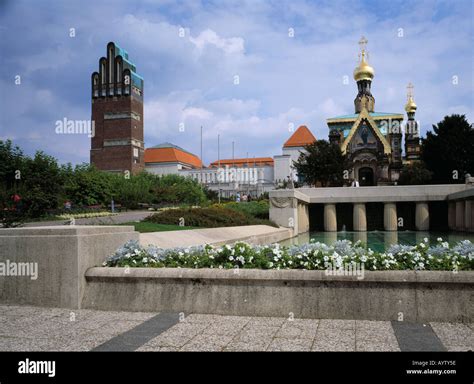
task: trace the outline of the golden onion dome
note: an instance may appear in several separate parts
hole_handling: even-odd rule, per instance
[[[367,62],[365,58],[365,53],[363,50],[361,60],[358,66],[355,68],[354,73],[354,78],[356,82],[363,80],[372,80],[374,76],[374,69]]]
[[[416,103],[414,102],[413,97],[409,97],[407,103],[406,102],[405,108],[406,112],[411,113],[416,111],[417,107]]]

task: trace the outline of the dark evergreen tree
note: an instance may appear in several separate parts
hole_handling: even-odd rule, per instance
[[[455,183],[464,183],[464,178],[466,173],[474,174],[474,128],[467,120],[465,115],[460,115],[454,114],[446,117],[436,125],[433,125],[433,132],[427,132],[426,138],[422,140],[421,153],[422,151],[422,158],[426,165],[427,169],[433,173],[432,179],[432,183],[436,184]]]
[[[324,140],[318,140],[313,143],[305,147],[308,153],[302,153],[297,161],[294,165],[299,177],[304,179],[305,183],[312,185],[316,185],[320,183],[322,187],[337,186],[343,185],[343,176],[345,160],[338,145],[330,143]]]

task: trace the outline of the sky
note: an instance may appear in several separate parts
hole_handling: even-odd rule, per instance
[[[357,88],[352,76],[358,57],[360,36],[368,38],[369,61],[376,71],[372,86],[376,112],[404,113],[407,83],[413,82],[422,136],[445,116],[454,113],[465,114],[471,123],[474,117],[473,87],[473,4],[472,0],[442,1],[351,1],[267,0],[220,1],[118,0],[0,0],[0,140],[10,139],[31,156],[38,149],[54,156],[62,163],[70,162],[76,164],[89,161],[90,138],[85,135],[60,135],[55,132],[57,120],[89,120],[91,116],[91,73],[98,70],[100,57],[105,56],[107,42],[113,41],[126,50],[144,81],[144,112],[145,146],[150,147],[167,141],[200,155],[200,129],[202,125],[204,141],[203,160],[205,165],[218,159],[217,135],[220,134],[220,158],[230,158],[235,141],[235,157],[263,157],[281,154],[282,145],[291,134],[292,127],[307,125],[318,139],[328,139],[327,118],[353,113]]]

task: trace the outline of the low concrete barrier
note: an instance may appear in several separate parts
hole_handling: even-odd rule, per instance
[[[28,304],[42,306],[74,308],[80,308],[86,281],[84,276],[87,269],[91,267],[101,265],[103,261],[119,247],[129,240],[138,240],[138,232],[134,232],[133,226],[52,226],[44,227],[0,229],[0,303],[15,304]]]
[[[290,229],[281,227],[277,228],[266,225],[250,225],[246,226],[223,227],[215,228],[206,228],[160,232],[140,233],[140,243],[144,246],[151,244],[164,248],[185,247],[209,244],[216,246],[221,246],[227,244],[232,244],[239,241],[244,241],[256,245],[261,245],[273,243],[288,239],[292,237],[293,233]]]
[[[473,322],[473,301],[474,272],[462,271],[457,273],[432,271],[384,271],[376,272],[366,271],[363,279],[359,280],[354,276],[327,276],[324,271],[279,270],[244,270],[149,268],[98,268],[90,268],[86,273],[87,284],[83,302],[83,308],[110,310],[146,311],[175,311],[189,313],[205,313],[248,316],[293,316],[297,318],[318,318],[384,320],[397,320],[423,322],[434,321]]]

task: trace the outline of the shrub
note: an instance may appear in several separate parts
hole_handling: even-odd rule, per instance
[[[222,227],[248,225],[253,224],[253,221],[245,214],[228,209],[219,207],[211,207],[207,208],[190,208],[168,209],[152,215],[144,220],[160,224],[169,224],[180,225],[181,222],[184,226],[202,227]]]
[[[421,162],[416,162],[412,164],[404,165],[402,168],[400,177],[398,181],[398,185],[421,185],[428,184],[430,181],[432,176],[432,172],[426,169],[425,165]]]
[[[262,201],[240,202],[242,203],[232,202],[221,204],[214,204],[213,207],[220,207],[233,210],[239,212],[241,212],[253,218],[268,220],[269,218],[269,202],[266,200],[260,200]]]
[[[153,202],[158,204],[162,203],[199,205],[207,201],[207,199],[202,187],[197,181],[191,178],[171,174],[171,175],[156,176],[152,186]]]

